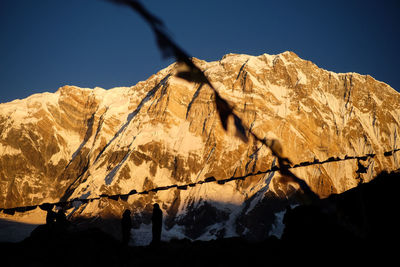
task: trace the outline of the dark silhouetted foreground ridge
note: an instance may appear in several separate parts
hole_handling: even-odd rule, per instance
[[[372,181],[358,186],[341,194],[331,196],[308,205],[301,205],[294,208],[288,208],[284,220],[286,226],[281,240],[273,236],[261,242],[249,242],[239,237],[206,241],[172,240],[168,242],[161,242],[158,246],[138,247],[127,247],[112,237],[95,228],[80,230],[71,227],[67,230],[50,231],[47,225],[39,226],[30,237],[19,243],[2,243],[0,248],[3,253],[2,263],[17,266],[153,266],[157,264],[171,266],[252,266],[261,262],[266,264],[311,263],[338,262],[366,263],[373,259],[385,263],[395,258],[395,247],[399,239],[398,204],[397,192],[400,185],[400,171],[388,173],[384,171]]]

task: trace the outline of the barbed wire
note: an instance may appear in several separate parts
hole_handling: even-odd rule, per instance
[[[321,165],[333,162],[337,162],[351,160],[357,160],[358,166],[357,174],[366,173],[367,167],[363,166],[359,161],[365,161],[369,158],[373,158],[378,154],[374,153],[369,153],[361,156],[351,156],[345,155],[343,158],[339,157],[330,157],[327,159],[322,161],[318,159],[314,159],[313,161],[305,161],[292,165],[274,166],[267,170],[249,173],[242,176],[231,177],[222,179],[216,179],[213,175],[202,180],[195,182],[183,184],[175,184],[157,187],[151,189],[140,191],[133,189],[128,193],[124,194],[115,194],[111,195],[105,194],[100,194],[99,196],[90,198],[74,198],[70,200],[57,202],[36,204],[36,205],[21,206],[10,208],[0,208],[3,213],[9,215],[14,215],[16,212],[21,213],[33,210],[39,207],[41,209],[46,211],[55,207],[53,206],[63,207],[71,205],[75,202],[81,202],[81,205],[105,198],[117,201],[121,200],[123,201],[127,201],[129,196],[136,195],[146,195],[150,193],[157,193],[160,191],[175,189],[180,190],[186,190],[195,186],[213,182],[223,186],[226,183],[239,180],[244,180],[250,177],[277,171],[282,172],[282,170],[292,169],[317,165]],[[393,156],[396,152],[400,151],[400,149],[396,149],[383,152],[383,157],[388,157]]]

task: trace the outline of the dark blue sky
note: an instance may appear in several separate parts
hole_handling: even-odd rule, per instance
[[[373,1],[339,0],[332,1],[264,0],[205,0],[199,1],[177,0],[148,0],[142,2],[150,11],[164,21],[175,41],[191,55],[208,61],[217,60],[227,53],[240,53],[258,55],[265,53],[274,54],[289,50],[325,69],[337,72],[354,72],[371,75],[378,80],[385,82],[400,91],[399,63],[400,59],[400,1],[380,0]],[[63,85],[73,85],[92,88],[96,86],[107,88],[133,85],[145,79],[170,64],[173,60],[163,60],[154,40],[153,33],[140,16],[128,8],[117,6],[103,0],[0,0],[0,103],[46,91],[54,92]]]

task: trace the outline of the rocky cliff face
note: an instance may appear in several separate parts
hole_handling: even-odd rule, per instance
[[[194,183],[212,176],[218,179],[241,176],[266,170],[274,166],[276,162],[268,149],[251,139],[246,144],[229,132],[224,132],[215,109],[212,92],[208,87],[188,82],[173,76],[177,65],[173,64],[133,87],[124,87],[105,90],[100,88],[84,89],[72,86],[64,86],[55,93],[44,93],[0,105],[0,206],[4,208],[79,198],[95,197],[104,194],[128,194],[133,188],[139,192],[157,187]],[[360,177],[367,182],[381,171],[400,168],[398,152],[387,158],[382,152],[400,148],[400,94],[387,85],[372,78],[354,73],[338,74],[324,70],[290,52],[280,54],[255,56],[228,54],[218,61],[208,63],[194,59],[221,95],[235,107],[235,111],[252,130],[262,137],[279,139],[282,144],[285,155],[294,163],[327,159],[332,156],[343,158],[373,153],[377,155],[361,162],[368,170]],[[280,211],[297,189],[297,185],[280,182],[278,171],[253,176],[223,184],[210,183],[189,187],[185,190],[172,189],[163,191],[132,195],[125,201],[105,199],[75,205],[68,212],[74,217],[120,217],[124,208],[130,208],[134,214],[136,228],[148,224],[152,203],[160,202],[165,215],[165,231],[193,238],[206,238],[218,236],[246,235],[250,238],[261,238],[276,228]],[[294,173],[305,180],[312,189],[322,197],[342,192],[356,186],[359,181],[356,172],[358,164],[355,159],[294,168]]]

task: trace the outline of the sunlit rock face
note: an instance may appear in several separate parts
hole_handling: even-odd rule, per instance
[[[132,87],[123,87],[106,90],[100,88],[86,89],[66,85],[54,93],[44,93],[0,105],[0,207],[12,207],[79,198],[90,198],[105,194],[129,193],[133,188],[139,192],[157,187],[192,183],[212,176],[218,179],[241,176],[269,169],[275,164],[271,151],[252,139],[245,143],[235,136],[233,130],[224,131],[215,108],[213,91],[207,86],[188,82],[174,76],[176,65],[172,65]],[[260,136],[280,140],[285,154],[294,164],[306,161],[325,160],[331,157],[355,156],[373,153],[378,155],[361,163],[368,168],[362,176],[363,181],[370,181],[379,171],[400,169],[399,153],[385,158],[382,152],[399,148],[400,94],[388,85],[371,77],[354,73],[338,74],[324,70],[290,52],[280,54],[255,56],[228,54],[220,60],[208,63],[194,58],[195,64],[199,66],[224,98],[233,105],[235,111],[249,128]],[[120,217],[124,209],[131,208],[136,228],[144,227],[150,223],[151,204],[158,202],[164,212],[164,231],[171,237],[208,238],[241,235],[254,239],[265,237],[279,226],[279,213],[287,203],[286,199],[298,191],[297,184],[281,183],[278,171],[251,176],[224,184],[207,183],[182,190],[175,189],[130,196],[126,202],[103,199],[71,207],[68,211],[72,217]],[[312,190],[322,197],[347,190],[357,185],[357,160],[348,160],[297,168],[292,171],[305,180]]]

